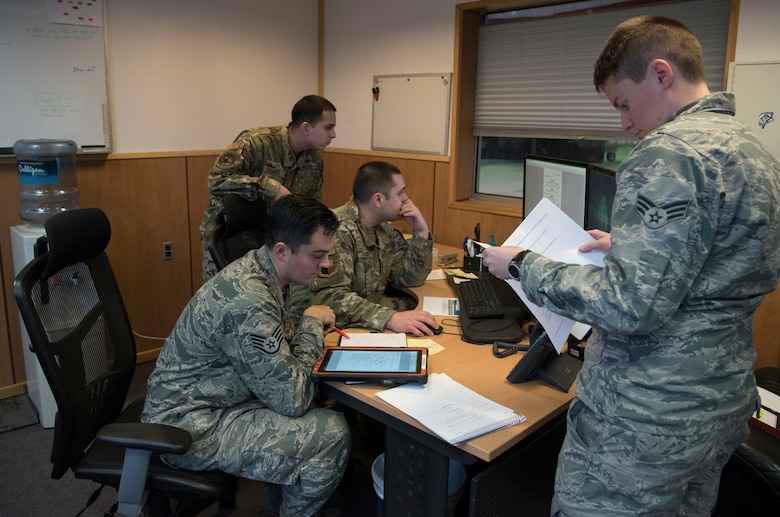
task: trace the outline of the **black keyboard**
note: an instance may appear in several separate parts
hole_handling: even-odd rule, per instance
[[[459,284],[461,309],[472,319],[502,318],[506,312],[493,286],[487,278],[479,278],[470,280]]]

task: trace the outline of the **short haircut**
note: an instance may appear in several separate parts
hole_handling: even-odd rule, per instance
[[[321,228],[326,236],[334,235],[339,226],[339,222],[335,214],[321,202],[311,197],[294,194],[290,194],[282,197],[273,203],[266,215],[265,222],[265,246],[270,249],[276,242],[284,242],[295,254],[301,246],[309,244],[313,235]]]
[[[302,98],[292,107],[290,128],[300,126],[303,122],[307,122],[314,126],[322,120],[324,111],[331,111],[336,112],[335,106],[329,101],[323,97],[316,95],[309,95]]]
[[[706,81],[702,47],[695,35],[682,22],[666,17],[645,15],[629,19],[619,24],[608,39],[594,66],[594,84],[597,91],[601,91],[605,83],[613,77],[617,82],[628,78],[636,83],[641,82],[645,77],[650,63],[655,59],[665,59],[675,64],[679,69],[684,79],[693,83]]]
[[[357,171],[353,184],[353,197],[358,204],[362,204],[368,202],[375,193],[380,192],[387,197],[395,184],[393,175],[401,175],[401,172],[396,166],[386,162],[378,161],[364,163]]]

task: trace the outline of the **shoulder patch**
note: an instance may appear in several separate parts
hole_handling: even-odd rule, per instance
[[[249,338],[253,347],[260,351],[270,355],[273,355],[279,352],[281,348],[281,343],[284,339],[283,334],[282,327],[279,325],[271,336],[264,336],[257,334],[250,334]]]
[[[675,201],[661,205],[660,206],[640,193],[637,198],[637,203],[636,210],[647,227],[653,229],[658,229],[670,222],[684,218],[690,204],[690,200],[682,201]]]
[[[235,152],[231,151],[224,151],[220,156],[217,161],[218,167],[225,169],[233,167],[236,161],[236,156]]]

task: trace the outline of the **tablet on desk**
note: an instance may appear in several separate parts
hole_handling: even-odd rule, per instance
[[[388,385],[411,383],[425,384],[427,380],[427,348],[399,348],[325,347],[323,355],[315,364],[312,373],[312,380],[316,382],[326,380],[377,382]]]

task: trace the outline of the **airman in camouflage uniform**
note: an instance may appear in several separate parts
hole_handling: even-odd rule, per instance
[[[203,250],[202,276],[205,282],[216,273],[216,267],[206,245],[208,237],[216,226],[217,216],[222,208],[221,196],[231,193],[239,194],[251,202],[262,197],[268,207],[278,198],[291,192],[313,197],[320,201],[323,182],[322,150],[335,138],[336,109],[328,100],[316,95],[309,95],[298,101],[292,110],[292,120],[288,126],[248,129],[241,132],[234,141],[217,159],[208,176],[208,188],[211,196],[200,227]]]
[[[619,24],[597,62],[593,81],[620,112],[624,129],[634,132],[641,140],[617,170],[617,191],[612,217],[612,234],[592,230],[595,241],[579,248],[583,253],[597,248],[607,252],[603,267],[562,264],[533,252],[517,257],[519,280],[530,300],[554,312],[594,326],[568,415],[568,428],[558,464],[552,515],[710,515],[717,498],[720,474],[731,453],[748,435],[747,419],[757,409],[757,396],[752,366],[757,356],[752,346],[753,315],[766,294],[776,288],[780,266],[780,163],[734,115],[734,97],[727,93],[708,93],[700,47],[694,36],[678,22],[664,18],[641,17]],[[519,248],[490,249],[485,252],[490,271],[507,278],[506,268]],[[633,67],[623,62],[638,57]]]
[[[407,287],[422,285],[431,269],[433,241],[426,222],[419,210],[406,195],[404,181],[398,168],[386,162],[369,162],[360,167],[356,175],[353,186],[353,199],[334,210],[340,222],[336,244],[330,256],[331,267],[319,274],[312,288],[312,302],[329,306],[335,311],[337,326],[353,325],[381,330],[386,328],[398,332],[411,333],[418,336],[433,334],[426,324],[438,326],[434,317],[427,311],[410,310],[396,301],[382,301],[388,281]],[[407,242],[400,231],[394,228],[389,221],[404,219],[413,230],[413,237]]]
[[[265,246],[233,262],[202,286],[188,304],[163,347],[149,381],[142,421],[164,423],[189,431],[194,439],[190,450],[182,456],[170,455],[164,458],[171,465],[194,470],[217,469],[243,477],[283,485],[280,516],[314,515],[335,489],[345,471],[351,440],[347,422],[341,413],[312,406],[316,388],[309,377],[314,363],[322,355],[324,334],[333,329],[334,313],[325,306],[311,306],[305,310],[297,331],[289,320],[289,281],[310,283],[320,268],[328,266],[328,252],[333,248],[338,221],[329,209],[313,198],[291,195],[278,200],[268,213],[269,225]]]

